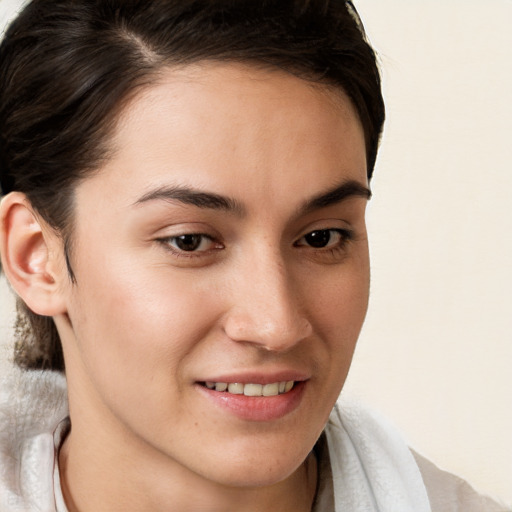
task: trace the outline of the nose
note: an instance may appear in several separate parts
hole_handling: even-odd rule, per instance
[[[309,320],[300,296],[298,283],[294,282],[280,256],[260,253],[260,257],[254,257],[241,268],[233,282],[233,291],[229,310],[224,320],[224,330],[228,337],[235,341],[247,343],[269,351],[287,351],[312,334],[312,326]]]

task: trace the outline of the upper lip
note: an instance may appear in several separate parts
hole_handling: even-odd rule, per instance
[[[255,383],[264,385],[277,382],[292,381],[304,381],[309,379],[309,376],[304,372],[293,370],[282,370],[280,371],[266,372],[256,371],[232,372],[228,374],[218,374],[197,381],[200,382],[211,382],[234,383],[243,383],[241,384]]]

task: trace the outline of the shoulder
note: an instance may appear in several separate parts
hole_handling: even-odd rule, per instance
[[[512,509],[508,508],[504,505],[498,503],[489,497],[480,494],[471,487],[468,482],[457,476],[440,469],[430,461],[413,450],[411,450],[422,476],[429,498],[433,512],[510,512]]]
[[[426,459],[410,449],[400,432],[385,418],[378,413],[358,403],[345,400],[335,407],[325,428],[333,477],[335,494],[343,495],[346,491],[346,479],[340,476],[349,477],[351,481],[350,486],[368,490],[360,492],[369,494],[368,500],[384,505],[378,510],[429,510],[433,512],[512,512],[511,509],[477,493],[468,483],[456,476],[441,470]],[[363,480],[364,486],[357,480]],[[353,477],[358,472],[358,478]],[[350,465],[349,472],[346,465]]]

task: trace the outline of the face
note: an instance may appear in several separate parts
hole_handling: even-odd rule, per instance
[[[369,279],[368,251],[364,216],[367,199],[366,161],[363,133],[352,105],[342,94],[283,73],[232,64],[202,64],[164,72],[158,83],[140,93],[124,110],[113,141],[114,155],[104,167],[76,188],[76,218],[71,261],[77,283],[64,289],[69,324],[63,318],[56,320],[63,339],[73,422],[101,425],[101,432],[115,444],[122,431],[123,449],[154,454],[178,470],[229,485],[261,485],[283,480],[300,466],[318,438],[344,382],[367,307]]]

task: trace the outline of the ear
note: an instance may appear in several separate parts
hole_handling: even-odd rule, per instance
[[[67,273],[63,264],[62,243],[60,239],[54,232],[34,211],[25,195],[18,192],[13,192],[4,197],[0,205],[0,251],[2,266],[8,280],[19,296],[34,313],[45,316],[54,316],[65,312],[65,307],[63,279],[67,279]]]

